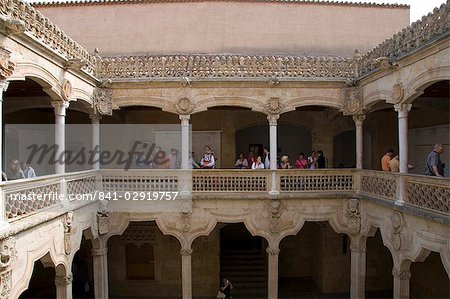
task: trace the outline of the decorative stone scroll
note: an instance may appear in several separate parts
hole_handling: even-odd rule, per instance
[[[109,231],[109,201],[107,200],[99,200],[98,204],[97,219],[98,231],[99,235],[103,235],[108,233]]]
[[[359,199],[355,198],[354,198],[347,200],[346,204],[345,215],[346,220],[349,228],[349,232],[354,235],[359,233],[361,229],[361,221],[360,204]]]
[[[362,87],[358,85],[356,85],[346,84],[343,89],[343,113],[344,115],[348,115],[363,114],[363,98]]]
[[[103,115],[112,115],[113,108],[112,107],[112,89],[106,88],[95,88],[93,95],[93,104],[95,113]]]
[[[72,226],[73,222],[73,218],[74,214],[72,210],[64,215],[63,220],[62,218],[64,229],[64,249],[66,254],[68,255],[70,254],[72,250],[71,239]]]
[[[0,47],[0,80],[3,80],[11,76],[14,70],[15,66],[15,65],[10,59],[10,54],[12,53],[3,47]]]
[[[15,240],[12,236],[0,241],[0,299],[6,299],[10,298],[12,282],[12,263],[17,260],[17,253]]]
[[[190,115],[194,108],[194,104],[187,98],[182,98],[175,104],[175,108],[177,112],[181,115]]]
[[[102,78],[118,79],[129,78],[178,78],[175,80],[187,83],[196,78],[264,78],[272,85],[276,85],[281,78],[335,78],[344,79],[354,77],[353,58],[292,56],[280,55],[234,55],[230,54],[216,55],[204,54],[200,55],[174,55],[154,56],[150,55],[142,56],[125,56],[103,57],[98,76]],[[189,78],[187,82],[185,78]]]
[[[403,219],[402,215],[398,212],[395,212],[392,217],[391,219],[392,227],[392,242],[394,249],[399,250],[401,249],[401,236],[400,234],[402,230],[403,226]]]

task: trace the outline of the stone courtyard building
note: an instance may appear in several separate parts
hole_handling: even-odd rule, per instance
[[[444,145],[441,161],[449,166],[450,1],[410,25],[408,5],[401,5],[303,0],[141,0],[110,0],[28,3],[18,0],[0,0],[0,115],[2,120],[0,164],[5,174],[0,183],[0,298],[215,298],[223,277],[232,281],[234,298],[450,298],[450,184],[448,166],[441,177],[424,176],[425,162],[435,143]],[[93,159],[82,163],[45,163],[30,161],[38,177],[12,180],[15,170],[10,161],[27,161],[31,145],[53,144],[55,157],[68,157],[73,153],[92,149]],[[277,169],[278,155],[287,155],[293,163],[300,152],[308,153],[322,149],[327,159],[328,169]],[[178,152],[174,169],[154,169],[138,162],[145,148],[155,144],[161,152]],[[269,150],[269,170],[233,169],[239,152],[262,155],[265,147]],[[192,151],[200,160],[206,146],[212,147],[218,169],[190,169]],[[380,171],[380,160],[388,147],[399,153],[399,173]],[[124,168],[119,162],[101,163],[111,149],[129,155],[132,165]],[[151,196],[171,196],[177,194],[175,201],[149,200]]]

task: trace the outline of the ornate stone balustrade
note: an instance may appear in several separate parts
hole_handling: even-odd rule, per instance
[[[402,201],[407,205],[429,210],[435,211],[445,214],[450,215],[450,180],[446,178],[442,178],[414,175],[402,175],[394,173],[366,170],[361,170],[360,173],[361,186],[360,190],[361,194],[376,197],[380,197],[387,200],[396,201]]]
[[[310,191],[314,192],[319,191],[331,191],[335,192],[342,191],[350,191],[354,190],[355,174],[357,173],[353,170],[338,170],[331,169],[327,170],[286,170],[277,172],[277,180],[279,183],[279,190],[282,192],[303,192]]]
[[[437,8],[431,13],[422,17],[422,19],[405,28],[391,38],[386,40],[373,49],[365,53],[357,59],[357,63],[359,71],[359,75],[364,75],[374,70],[378,67],[387,67],[392,66],[393,59],[398,59],[407,54],[421,47],[426,44],[439,38],[450,34],[450,0],[449,0],[438,9]]]
[[[0,0],[0,17],[6,25],[7,29],[13,33],[17,33],[24,32],[61,56],[67,59],[68,63],[76,63],[81,69],[93,76],[95,69],[95,57],[90,55],[87,51],[67,35],[40,12],[29,4],[20,0]]]
[[[278,55],[206,55],[176,55],[154,56],[125,56],[103,57],[99,67],[98,74],[99,78],[117,80],[124,79],[164,79],[168,80],[178,78],[178,80],[185,79],[187,84],[189,79],[224,79],[228,78],[263,79],[271,80],[276,85],[278,78],[288,78],[292,79],[305,78],[328,78],[344,80],[354,77],[354,69],[351,58],[327,57],[286,56]]]
[[[142,191],[170,192],[191,190],[193,195],[222,194],[236,195],[241,194],[261,194],[264,198],[272,189],[272,178],[276,180],[277,189],[282,197],[303,196],[327,196],[331,194],[339,195],[359,193],[363,196],[391,201],[403,201],[405,205],[440,213],[446,215],[450,215],[450,188],[449,179],[410,175],[405,175],[369,170],[339,169],[315,170],[240,170],[228,169],[184,171],[178,170],[143,170],[113,170],[87,171],[73,174],[48,176],[27,180],[21,180],[1,183],[0,187],[4,201],[4,209],[3,214],[8,221],[13,221],[32,214],[46,210],[58,204],[64,204],[59,199],[58,194],[65,194],[70,199],[68,195],[83,194],[93,194],[97,191],[113,192]]]
[[[87,194],[95,192],[96,188],[96,177],[97,173],[93,171],[86,171],[73,174],[61,175],[54,175],[38,177],[33,179],[25,179],[14,181],[2,182],[0,185],[0,191],[2,194],[4,202],[4,209],[3,214],[10,222],[33,214],[37,212],[45,211],[49,208],[62,203],[63,199],[75,200],[75,195],[80,194]]]

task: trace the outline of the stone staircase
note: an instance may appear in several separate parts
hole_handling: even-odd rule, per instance
[[[266,255],[259,249],[255,250],[222,250],[221,255],[221,277],[227,277],[232,283],[234,288],[232,292],[232,296],[239,299],[250,298],[265,298],[267,291],[267,284]]]

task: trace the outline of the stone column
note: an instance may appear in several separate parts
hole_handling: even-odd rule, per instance
[[[70,274],[66,276],[58,276],[58,274],[55,278],[56,292],[56,298],[59,299],[72,299],[72,283],[73,277],[72,279],[72,274]]]
[[[95,171],[96,170],[100,169],[100,164],[99,160],[100,152],[100,125],[101,115],[99,114],[91,113],[89,116],[91,120],[92,126],[92,149],[94,153],[93,157],[93,163],[92,167]]]
[[[3,94],[6,90],[9,84],[9,82],[4,81],[0,81],[0,128],[0,167],[3,172],[3,151],[4,153],[3,146]],[[1,174],[0,177],[0,183],[3,179],[3,177]]]
[[[268,247],[266,250],[268,254],[268,299],[277,299],[278,297],[278,262],[279,254],[280,250],[278,248],[274,249]]]
[[[408,266],[408,269],[404,270],[400,268],[394,268],[392,272],[394,281],[394,291],[393,298],[398,299],[409,299],[410,295],[410,281],[411,273]]]
[[[189,153],[190,149],[189,142],[189,125],[190,115],[179,115],[179,119],[181,120],[181,162],[182,160],[181,167],[182,169],[186,170],[191,168],[189,165]]]
[[[366,244],[365,240],[357,240],[351,239],[351,274],[350,297],[352,299],[365,299],[365,288],[366,266]]]
[[[411,109],[412,105],[410,104],[397,104],[393,106],[398,114],[398,123],[399,145],[399,155],[400,173],[408,173],[408,114]]]
[[[267,117],[269,124],[269,132],[270,154],[270,169],[272,170],[276,170],[277,168],[277,121],[279,118],[279,114],[269,114]],[[279,190],[278,192],[277,187],[275,172],[273,172],[272,175],[272,185],[269,194],[274,195],[275,195],[279,194]]]
[[[108,289],[108,279],[107,256],[107,246],[99,248],[93,248],[91,252],[93,257],[94,285],[94,290],[95,298],[98,299],[109,298]]]
[[[66,110],[69,106],[69,102],[65,101],[51,101],[53,108],[54,106],[55,118],[55,144],[58,150],[57,150],[55,159],[58,160],[61,158],[65,150],[65,122]],[[62,163],[59,162],[55,164],[55,174],[63,174],[65,171],[65,161]]]
[[[192,278],[191,263],[191,259],[192,249],[188,248],[180,249],[180,253],[182,258],[182,299],[192,299]]]
[[[363,123],[366,117],[367,116],[360,114],[362,115],[353,115],[353,119],[355,123],[356,131],[356,168],[358,169],[362,169],[363,167]]]

